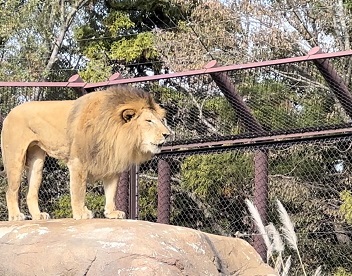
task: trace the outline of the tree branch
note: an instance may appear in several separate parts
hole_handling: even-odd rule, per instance
[[[215,134],[218,134],[218,130],[213,126],[204,118],[203,114],[203,110],[202,110],[204,103],[200,104],[198,102],[195,98],[193,94],[193,93],[190,92],[189,95],[191,96],[192,100],[197,108],[199,112],[198,118],[206,125],[209,130]]]
[[[67,15],[65,19],[65,10],[64,6],[66,1],[61,1],[61,21],[62,27],[61,25],[60,31],[57,37],[52,49],[51,54],[47,62],[45,70],[44,70],[42,78],[46,79],[55,62],[57,58],[57,56],[62,44],[65,36],[78,10],[83,7],[83,6],[89,2],[89,0],[79,0],[72,8],[68,15]]]

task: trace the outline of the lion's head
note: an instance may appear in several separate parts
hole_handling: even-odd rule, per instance
[[[75,141],[75,148],[81,151],[80,155],[82,159],[87,165],[89,172],[94,178],[98,178],[126,170],[131,164],[138,164],[147,161],[155,154],[159,153],[162,145],[170,134],[170,131],[164,122],[165,116],[165,110],[160,107],[154,100],[150,94],[142,90],[126,86],[116,86],[105,91],[93,93],[84,96],[77,100],[75,106],[70,115],[69,121],[70,126],[69,129],[70,140]]]
[[[129,124],[133,125],[133,129],[136,129],[140,136],[140,139],[137,144],[138,144],[141,152],[146,153],[156,154],[160,152],[162,145],[170,134],[169,129],[165,126],[164,120],[165,112],[161,109],[157,110],[149,108],[143,108],[139,110],[133,109],[125,109],[122,114],[123,117],[126,122],[126,128]]]

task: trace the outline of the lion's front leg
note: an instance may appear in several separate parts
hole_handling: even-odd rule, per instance
[[[70,174],[70,185],[71,203],[73,215],[73,219],[89,219],[93,218],[93,213],[85,205],[85,199],[87,180],[87,172],[79,159],[75,157],[75,159],[69,161],[68,166]]]
[[[123,219],[127,218],[125,212],[117,210],[115,201],[116,197],[117,188],[119,179],[119,175],[116,175],[118,176],[108,178],[104,178],[103,182],[104,186],[104,190],[105,194],[106,202],[104,210],[104,214],[106,218],[115,219]]]

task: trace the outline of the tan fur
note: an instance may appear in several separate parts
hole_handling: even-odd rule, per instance
[[[28,168],[29,191],[27,197],[28,208],[33,219],[48,219],[49,215],[40,211],[38,203],[38,192],[42,178],[42,171],[46,154],[66,162],[70,172],[70,188],[73,217],[77,219],[93,218],[93,214],[84,204],[87,180],[103,180],[106,199],[105,216],[109,218],[124,218],[125,214],[115,208],[115,195],[120,174],[134,164],[139,164],[148,160],[155,154],[160,152],[160,147],[170,133],[168,129],[162,122],[165,116],[165,112],[152,98],[148,92],[128,87],[116,86],[105,91],[88,94],[74,101],[58,101],[28,102],[13,109],[4,120],[1,136],[1,146],[4,165],[8,179],[8,189],[6,194],[9,216],[9,220],[24,220],[24,215],[19,211],[18,200],[18,193],[22,174],[25,164]]]

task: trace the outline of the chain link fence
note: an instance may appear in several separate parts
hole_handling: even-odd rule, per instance
[[[308,61],[281,61],[274,64],[258,64],[236,69],[218,70],[210,66],[205,73],[161,77],[138,80],[120,80],[115,83],[128,83],[151,92],[167,111],[167,121],[174,134],[158,156],[121,176],[117,200],[118,207],[132,218],[188,227],[215,234],[244,238],[250,242],[265,259],[266,251],[261,235],[257,232],[245,203],[248,198],[257,206],[265,224],[273,223],[279,230],[281,225],[275,200],[282,202],[295,226],[299,250],[306,269],[311,275],[319,265],[327,275],[344,275],[348,272],[352,274],[351,215],[352,206],[347,205],[351,188],[352,155],[351,120],[350,77],[344,73],[351,56]],[[43,183],[40,192],[40,207],[54,218],[71,217],[67,166],[60,161],[48,157],[45,162]],[[28,100],[51,100],[74,99],[80,95],[72,89],[65,87],[4,87],[0,87],[0,102],[2,119],[15,106]],[[95,212],[95,217],[103,217],[104,195],[101,183],[90,183],[87,192],[87,206]],[[0,190],[0,219],[7,220],[5,199],[6,179],[2,179]],[[292,271],[297,271],[295,275],[302,275],[297,254],[286,245],[284,257],[292,256]],[[28,186],[24,175],[21,190],[21,208],[26,214],[25,195]]]
[[[139,218],[157,222],[158,201],[145,201],[146,198],[159,198],[156,187],[163,177],[171,179],[171,201],[170,224],[188,227],[215,234],[243,238],[253,244],[257,233],[245,203],[245,198],[255,202],[255,159],[258,152],[268,152],[268,207],[266,225],[272,223],[279,229],[281,225],[275,200],[280,200],[287,210],[295,226],[299,247],[308,275],[313,275],[315,269],[320,265],[330,276],[342,267],[348,270],[352,267],[351,257],[352,251],[350,242],[352,230],[351,225],[346,223],[341,207],[341,195],[347,190],[351,190],[351,169],[352,139],[348,137],[341,137],[301,141],[255,145],[245,145],[240,147],[192,152],[162,154],[150,162],[140,167],[139,172],[140,193]],[[292,255],[293,265],[292,271],[297,271],[297,275],[301,275],[300,265],[294,251],[287,247],[284,256]],[[170,167],[170,175],[158,170],[154,163],[166,160]]]

